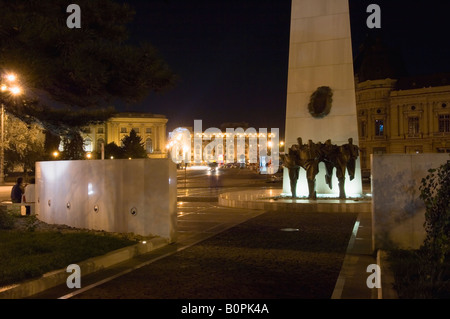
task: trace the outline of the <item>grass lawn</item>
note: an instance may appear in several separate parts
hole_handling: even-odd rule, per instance
[[[96,234],[88,231],[84,232],[39,231],[7,229],[0,229],[0,287],[41,276],[43,274],[55,270],[65,268],[70,264],[80,262],[89,258],[101,255],[111,251],[131,245],[136,243],[136,241],[107,234]]]

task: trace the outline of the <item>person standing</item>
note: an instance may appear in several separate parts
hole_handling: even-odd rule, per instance
[[[11,201],[14,203],[21,203],[22,201],[22,196],[24,192],[23,179],[24,178],[20,177],[18,179],[17,177],[16,183],[13,187],[11,191]]]

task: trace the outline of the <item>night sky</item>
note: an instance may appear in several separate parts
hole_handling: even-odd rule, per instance
[[[131,41],[138,42],[142,40],[153,44],[180,79],[176,87],[161,95],[151,94],[144,102],[131,106],[126,110],[149,112],[166,115],[169,119],[168,132],[179,126],[193,126],[194,119],[203,119],[203,128],[218,127],[225,122],[246,122],[256,129],[278,127],[283,138],[286,104],[291,0],[188,0],[184,1],[164,0],[127,0],[138,12],[130,29]],[[354,55],[367,33],[374,33],[366,25],[366,20],[369,15],[365,10],[372,2],[381,6],[382,29],[375,32],[381,33],[388,44],[402,53],[407,70],[411,75],[450,72],[450,45],[449,41],[450,21],[450,1],[362,0],[349,0]]]

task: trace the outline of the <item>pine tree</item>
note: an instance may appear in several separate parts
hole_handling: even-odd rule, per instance
[[[67,136],[63,138],[63,146],[64,150],[61,154],[61,159],[66,160],[84,160],[86,152],[84,150],[84,143],[83,139],[79,133],[75,133],[70,136]]]
[[[122,141],[123,145],[122,147],[123,151],[123,156],[126,158],[134,158],[132,159],[140,158],[147,158],[147,154],[141,137],[137,135],[137,133],[132,129],[129,136],[125,136]]]
[[[80,0],[76,2],[81,8],[82,27],[78,29],[69,29],[65,23],[69,15],[66,11],[69,2],[57,0],[40,1],[36,0],[0,0],[0,75],[10,72],[16,73],[24,92],[22,96],[13,100],[1,94],[0,98],[9,112],[29,123],[37,120],[47,129],[58,135],[70,135],[88,124],[106,120],[114,110],[110,107],[116,101],[131,103],[140,101],[153,92],[160,92],[172,86],[175,82],[176,77],[154,47],[147,43],[136,45],[129,43],[127,26],[132,20],[135,12],[127,5],[111,0]]]

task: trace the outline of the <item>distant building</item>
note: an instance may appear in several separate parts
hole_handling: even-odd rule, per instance
[[[174,160],[178,163],[189,162],[194,166],[196,162],[206,164],[215,162],[218,164],[238,164],[244,166],[265,166],[270,160],[267,155],[271,155],[272,149],[272,143],[271,139],[275,137],[275,133],[259,133],[255,129],[247,127],[239,129],[232,126],[233,133],[229,133],[221,130],[217,132],[194,132],[192,127],[180,127],[169,133],[169,138],[167,148]],[[195,138],[201,139],[201,143],[195,143]],[[267,154],[261,157],[261,153]],[[260,144],[262,140],[265,144]],[[264,146],[264,150],[260,149]]]
[[[145,113],[133,113],[118,113],[102,124],[91,125],[85,128],[81,134],[84,140],[84,147],[85,151],[100,154],[102,150],[102,145],[106,145],[113,142],[121,147],[123,138],[129,135],[132,129],[141,137],[149,158],[162,158],[166,157],[166,127],[168,120],[164,115]]]
[[[355,81],[356,101],[358,120],[361,170],[370,170],[370,154],[399,153],[450,153],[450,74],[440,74],[410,77],[406,75],[395,53],[385,48],[379,41],[370,43],[356,60],[355,67]]]

